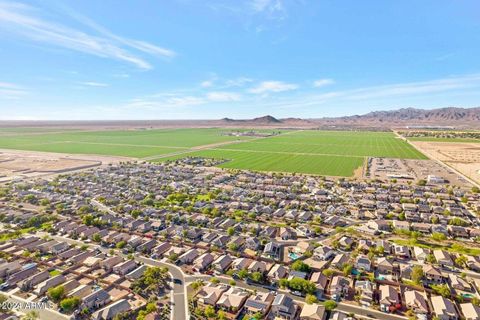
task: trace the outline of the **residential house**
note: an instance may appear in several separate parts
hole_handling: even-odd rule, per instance
[[[132,259],[133,260],[128,260],[124,262],[122,262],[114,266],[112,270],[113,270],[114,273],[121,275],[125,275],[133,270],[137,267],[137,265],[136,261]]]
[[[420,292],[415,290],[407,290],[409,291],[405,291],[404,295],[405,299],[405,304],[407,308],[413,310],[413,311],[417,316],[420,315],[427,316],[429,313],[429,311],[427,299],[425,293]]]
[[[379,297],[380,310],[384,312],[392,312],[397,309],[401,308],[401,301],[399,297],[399,295],[397,291],[393,286],[389,285],[380,285],[380,299]]]
[[[237,287],[231,287],[227,291],[223,293],[218,301],[217,300],[216,306],[224,310],[232,311],[233,312],[237,312],[242,306],[248,297],[249,296],[248,292],[241,288]]]
[[[465,320],[476,320],[480,319],[480,307],[471,303],[461,303],[460,306],[461,311]]]
[[[369,307],[372,304],[374,296],[374,290],[372,282],[368,280],[359,280],[355,282],[355,290],[357,294],[359,294],[360,298],[358,302],[359,302],[361,306],[365,307]]]
[[[231,264],[232,264],[233,260],[230,255],[221,255],[223,256],[219,256],[213,263],[213,268],[219,272],[224,273]]]
[[[458,320],[459,316],[454,305],[450,300],[445,298],[441,296],[432,296],[431,298],[431,302],[434,314],[441,320]]]
[[[254,272],[258,272],[263,273],[267,271],[267,265],[265,262],[256,260],[253,260],[249,266],[248,267],[248,271],[252,273]]]
[[[269,318],[276,318],[288,320],[294,320],[297,313],[297,307],[292,299],[284,294],[278,294],[275,298],[271,306],[271,309],[269,314]]]
[[[314,283],[316,285],[317,289],[317,297],[319,298],[323,298],[327,286],[328,278],[321,272],[313,272],[311,276],[310,281]]]
[[[313,258],[317,260],[329,260],[335,253],[333,249],[327,246],[320,246],[316,248],[315,249],[313,253]]]
[[[194,260],[194,269],[198,271],[202,271],[208,268],[210,265],[214,260],[214,256],[210,253],[207,253],[209,252],[203,254]]]
[[[228,290],[230,288],[226,285],[222,284],[217,284],[209,283],[201,288],[196,295],[197,302],[201,305],[208,305],[215,306],[217,302],[220,298],[222,294]]]
[[[56,276],[48,279],[38,284],[34,292],[37,296],[40,296],[44,294],[48,291],[48,289],[55,287],[65,282],[66,280],[65,276],[61,275]]]
[[[185,264],[190,264],[198,257],[199,253],[197,250],[192,248],[181,255],[178,260],[182,263]]]
[[[80,309],[86,308],[92,310],[96,309],[105,305],[110,302],[111,298],[109,294],[103,289],[99,289],[99,290],[94,291],[83,298],[80,307]]]
[[[263,316],[266,315],[269,310],[271,305],[274,300],[275,296],[272,292],[257,292],[257,293],[249,297],[246,301],[244,305],[244,310],[247,315],[251,315],[259,313]]]
[[[443,283],[445,279],[440,270],[439,270],[434,266],[428,264],[424,264],[426,265],[423,265],[423,270],[424,276],[427,281],[431,283],[437,283],[435,284]]]
[[[277,259],[279,258],[280,250],[280,246],[278,243],[274,242],[270,242],[266,244],[263,252],[264,254],[265,255],[273,259]]]
[[[279,264],[275,264],[270,270],[267,276],[267,278],[270,282],[274,282],[287,277],[288,273],[288,269],[283,265]]]
[[[361,255],[357,257],[355,261],[355,268],[358,270],[363,270],[369,272],[371,271],[371,263],[370,259],[366,256]]]
[[[114,318],[117,314],[131,310],[131,307],[129,303],[126,299],[121,299],[117,301],[116,301],[109,305],[93,313],[92,318],[94,320],[110,320]]]
[[[313,303],[315,304],[306,304],[304,305],[300,314],[300,320],[325,320],[326,318],[326,311],[324,306],[319,304]]]
[[[378,257],[376,261],[376,267],[378,272],[382,274],[393,274],[395,270],[394,271],[394,266],[391,260],[385,257]]]
[[[350,282],[348,278],[341,276],[334,276],[331,281],[328,291],[328,294],[333,298],[331,299],[337,300],[341,297],[348,295],[350,284]]]

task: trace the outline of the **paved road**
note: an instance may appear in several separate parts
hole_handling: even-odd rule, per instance
[[[34,311],[37,311],[39,315],[39,319],[44,320],[67,320],[72,318],[68,316],[63,314],[62,314],[55,310],[51,309],[43,308],[39,308],[41,309],[34,309]],[[7,296],[8,296],[8,301],[15,303],[19,303],[21,305],[27,303],[28,303],[28,301],[19,297],[12,295],[8,293],[3,292],[1,293]],[[20,310],[13,310],[18,313],[25,314],[33,310],[22,309],[18,309]]]
[[[166,267],[174,279],[177,279],[181,282],[173,284],[173,298],[172,315],[173,319],[189,319],[188,303],[187,298],[187,291],[185,278],[183,273],[181,269],[174,265],[169,263],[166,263],[141,256],[135,254],[135,259],[147,265],[159,267]]]

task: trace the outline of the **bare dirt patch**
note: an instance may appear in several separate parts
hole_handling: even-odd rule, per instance
[[[0,182],[5,182],[17,179],[50,175],[57,174],[86,169],[112,163],[117,163],[121,161],[133,160],[125,157],[98,156],[96,155],[73,155],[54,153],[27,151],[23,151],[0,149]]]
[[[413,145],[433,159],[441,161],[471,179],[480,184],[480,143],[472,143],[438,142],[415,141],[410,141]]]

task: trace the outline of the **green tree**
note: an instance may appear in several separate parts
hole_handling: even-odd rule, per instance
[[[349,264],[345,264],[343,267],[343,272],[344,276],[348,276],[351,275],[353,269],[353,265]]]
[[[235,229],[233,227],[229,227],[227,230],[227,233],[229,236],[233,236],[235,233]]]
[[[210,280],[211,283],[216,284],[220,283],[220,280],[218,278],[214,277],[213,276]]]
[[[68,313],[70,313],[71,312],[80,305],[80,300],[79,298],[74,296],[74,297],[63,299],[60,303],[61,309]]]
[[[330,311],[334,310],[337,306],[337,303],[335,301],[331,300],[327,300],[324,302],[325,310]]]
[[[467,257],[463,255],[459,255],[455,260],[455,262],[459,267],[463,267],[466,266],[467,261],[468,261]]]
[[[435,293],[440,295],[445,298],[449,298],[451,296],[451,292],[448,286],[449,285],[444,284],[442,285],[432,285],[431,287],[432,289]]]
[[[326,269],[322,271],[322,274],[327,277],[331,277],[334,273],[335,272],[331,269]]]
[[[316,296],[312,294],[307,294],[305,298],[305,302],[308,304],[313,304],[318,302],[318,300]]]
[[[309,272],[311,269],[311,267],[307,264],[304,262],[300,260],[296,260],[296,261],[292,263],[291,268],[292,269],[296,271],[307,272]]]
[[[260,272],[253,272],[250,276],[251,279],[256,282],[259,283],[263,281],[263,274]]]
[[[64,296],[65,292],[65,288],[61,285],[59,285],[59,286],[48,289],[47,294],[50,299],[56,303],[58,303]]]
[[[197,280],[191,283],[192,290],[196,291],[202,287],[204,286],[204,284],[203,280]]]
[[[433,232],[431,236],[432,238],[433,239],[437,241],[442,241],[447,239],[447,236],[445,234],[437,232]]]
[[[239,271],[238,272],[237,274],[239,278],[244,279],[248,277],[248,271],[245,269],[243,269]]]
[[[123,240],[121,241],[116,244],[116,248],[118,249],[122,249],[126,246],[127,242]]]
[[[216,312],[214,308],[212,308],[214,307],[209,305],[205,307],[204,312],[205,316],[210,319],[211,318],[215,318],[216,316]]]
[[[423,269],[421,266],[417,265],[415,265],[412,269],[411,277],[413,282],[418,285],[421,284],[424,274]]]
[[[101,236],[97,233],[96,233],[92,236],[92,240],[95,242],[99,243],[101,240]]]

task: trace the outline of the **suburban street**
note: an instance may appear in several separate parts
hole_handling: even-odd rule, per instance
[[[166,267],[169,271],[173,278],[181,281],[178,283],[173,282],[173,289],[172,293],[173,297],[172,316],[173,319],[188,319],[189,317],[187,295],[187,291],[185,279],[184,275],[180,268],[174,265],[151,259],[146,257],[140,256],[136,254],[134,257],[136,261],[138,261],[150,266],[161,267]]]

